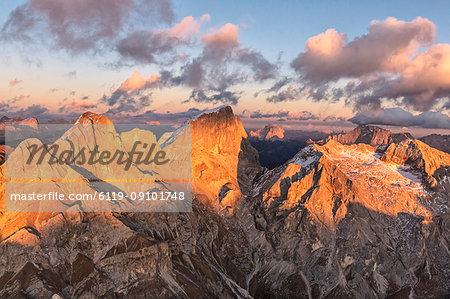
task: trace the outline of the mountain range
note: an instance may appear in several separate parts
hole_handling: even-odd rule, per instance
[[[0,297],[30,298],[51,297],[134,297],[145,294],[149,297],[186,298],[443,298],[450,295],[450,262],[448,244],[450,237],[449,193],[450,157],[437,136],[415,140],[410,134],[397,134],[372,126],[361,126],[346,134],[323,137],[321,141],[300,145],[294,155],[269,167],[260,164],[259,155],[241,122],[228,105],[202,113],[157,141],[159,148],[168,148],[192,134],[192,212],[151,213],[135,212],[86,213],[82,210],[63,212],[0,212],[0,283]],[[109,131],[104,142],[110,146],[126,148],[135,139],[156,141],[155,137],[143,130],[119,133]],[[106,117],[92,113],[85,113],[78,119],[77,124],[112,124]],[[89,173],[109,173],[114,176],[146,176],[137,169],[127,174],[120,170],[91,167]],[[79,188],[92,188],[91,179],[82,169],[75,173],[83,182]],[[89,139],[72,137],[71,142],[78,146],[89,143]],[[286,135],[276,127],[273,135],[282,142]],[[1,187],[5,189],[5,162],[1,168]],[[7,159],[20,154],[19,147],[10,151]],[[2,195],[0,204],[4,206],[5,199]]]

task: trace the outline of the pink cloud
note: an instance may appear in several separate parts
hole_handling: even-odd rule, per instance
[[[160,122],[158,121],[149,121],[145,124],[152,125],[160,125]]]
[[[428,110],[431,106],[436,98],[450,96],[450,44],[438,44],[419,54],[412,58],[399,73],[400,75],[398,79],[392,81],[389,85],[391,89],[387,94],[392,97],[397,97],[403,95],[411,95],[407,100],[420,109],[418,110]]]
[[[18,84],[23,83],[23,80],[18,80],[17,78],[12,80],[9,82],[9,83],[10,86],[14,86]]]
[[[195,20],[192,16],[188,16],[184,18],[181,22],[171,28],[160,32],[163,34],[183,40],[187,41],[192,37],[199,33],[202,23],[209,22],[210,18],[210,14],[205,14],[199,20]]]
[[[215,49],[229,50],[238,47],[240,43],[239,39],[238,30],[238,26],[227,22],[224,26],[217,30],[214,30],[202,36],[202,40],[208,48],[209,47]]]
[[[375,72],[386,71],[398,71],[402,69],[408,64],[409,58],[416,51],[418,47],[429,46],[435,37],[435,25],[429,20],[419,17],[410,22],[401,21],[394,18],[389,18],[383,21],[373,21],[370,26],[369,33],[348,42],[345,34],[340,34],[334,29],[329,29],[325,32],[311,38],[306,42],[305,52],[299,54],[291,64],[296,70],[304,73],[306,79],[315,82],[321,82],[329,80],[336,80],[343,77],[357,77]]]
[[[78,109],[88,109],[96,107],[96,104],[92,103],[93,102],[83,101],[73,101],[65,104],[65,108]]]
[[[346,35],[330,29],[309,39],[306,44],[304,51],[290,64],[310,85],[303,90],[316,90],[323,91],[329,86],[330,82],[335,82],[341,79],[351,79],[345,87],[338,93],[336,88],[327,94],[322,91],[319,95],[323,98],[333,97],[333,93],[340,97],[355,100],[356,108],[360,109],[364,107],[379,108],[381,104],[381,99],[400,100],[406,105],[420,111],[429,110],[441,100],[450,97],[450,44],[444,44],[433,45],[436,33],[436,25],[423,17],[419,17],[409,22],[389,18],[383,21],[372,21],[368,33],[348,42]]]
[[[131,76],[131,77],[126,80],[121,84],[119,88],[120,90],[129,91],[133,91],[148,87],[151,85],[157,85],[159,81],[161,75],[153,74],[148,78],[144,78],[139,71],[135,71]]]

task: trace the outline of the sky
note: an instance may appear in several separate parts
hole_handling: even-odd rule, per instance
[[[72,120],[87,110],[105,114],[116,122],[180,122],[206,109],[228,103],[247,127],[256,128],[271,122],[287,128],[317,130],[348,130],[359,124],[373,124],[387,126],[395,131],[407,130],[419,135],[450,132],[450,20],[448,16],[450,1],[398,1],[240,1],[88,0],[1,0],[0,9],[0,115],[28,117],[36,117],[42,122],[57,118]]]

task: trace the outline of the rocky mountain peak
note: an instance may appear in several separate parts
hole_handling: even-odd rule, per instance
[[[425,184],[426,184],[430,187],[437,187],[438,182],[434,176],[433,176],[436,171],[441,168],[446,168],[450,166],[450,154],[438,150],[429,146],[420,140],[407,139],[397,143],[392,143],[386,150],[381,159],[386,162],[390,162],[411,167],[413,170],[418,171],[421,175]]]
[[[248,142],[241,120],[233,114],[231,107],[225,106],[203,112],[162,141],[168,151],[178,146],[183,138],[192,138],[193,213],[15,213],[0,211],[0,252],[4,258],[0,260],[0,297],[93,297],[116,296],[134,297],[145,292],[158,297],[178,297],[183,298],[216,297],[219,292],[225,297],[262,298],[274,294],[284,298],[384,298],[388,297],[445,298],[448,293],[448,247],[445,241],[449,238],[448,198],[449,156],[405,135],[405,139],[380,146],[386,132],[362,127],[351,145],[333,139],[324,145],[312,144],[304,148],[286,163],[273,169],[259,168],[257,154]],[[127,146],[137,139],[156,140],[155,136],[141,130],[134,130],[118,135],[113,128],[104,135],[96,134],[104,147]],[[97,176],[114,171],[114,177],[149,178],[144,172],[133,168],[126,174],[119,169],[89,168],[89,172]],[[81,116],[78,123],[109,123],[107,119],[92,113]],[[91,140],[79,133],[68,136],[72,144],[91,144]],[[432,176],[438,184],[430,190],[424,181]],[[84,192],[88,190],[68,189],[68,192]],[[86,173],[79,172],[77,178],[82,179]],[[0,197],[0,208],[5,199]],[[76,171],[67,167],[66,172]],[[4,177],[4,165],[0,173]],[[60,140],[61,145],[70,143]]]
[[[6,116],[3,116],[0,120],[0,126],[2,126],[2,128],[5,124],[16,125],[24,125],[36,128],[39,123],[37,119],[33,117],[28,118],[24,119],[18,116],[14,117],[15,118],[10,118]]]
[[[282,139],[284,138],[284,134],[285,132],[282,126],[272,124],[268,124],[262,129],[250,132],[250,137],[257,138],[261,140],[273,140]]]
[[[239,117],[235,116],[230,106],[222,106],[218,108],[206,111],[188,122],[192,125],[192,156],[193,190],[203,202],[221,209],[229,210],[234,208],[237,201],[242,199],[242,192],[240,188],[238,177],[238,165],[248,158],[246,154],[241,154],[241,148],[247,148],[251,152],[253,156],[258,154],[251,151],[252,147],[247,142],[247,134]]]
[[[374,126],[363,125],[359,125],[358,127],[349,132],[345,134],[340,134],[328,137],[328,140],[334,140],[339,142],[342,144],[348,144],[363,143],[373,145],[379,145],[386,144],[390,143],[391,139],[392,132],[391,131]]]
[[[113,124],[106,116],[97,114],[89,111],[84,113],[78,118],[78,119],[75,124]]]
[[[275,209],[279,213],[288,211],[292,209],[306,208],[310,214],[328,227],[333,228],[346,216],[348,205],[353,202],[372,210],[389,215],[396,215],[400,213],[409,213],[430,219],[435,211],[441,212],[439,205],[433,206],[423,205],[423,201],[430,197],[426,190],[428,187],[436,187],[438,181],[433,175],[440,169],[448,169],[450,162],[450,155],[432,148],[417,140],[407,139],[399,143],[393,143],[381,154],[379,147],[363,143],[345,145],[335,140],[331,140],[321,146],[316,144],[308,146],[302,150],[284,166],[273,170],[263,178],[265,183],[272,178],[274,184],[263,193],[263,200],[266,204],[269,211]],[[439,186],[436,192],[445,192],[445,186]],[[367,132],[378,131],[369,128]]]

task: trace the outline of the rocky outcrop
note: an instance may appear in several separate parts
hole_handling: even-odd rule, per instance
[[[226,106],[201,114],[189,122],[192,127],[192,165],[193,191],[201,201],[216,207],[220,209],[231,210],[235,208],[237,202],[242,198],[242,194],[238,180],[238,165],[241,163],[254,164],[258,162],[251,163],[245,155],[240,158],[241,146],[252,148],[246,143],[247,135],[240,119],[234,115],[231,107]],[[255,156],[256,152],[251,155]]]
[[[439,182],[433,176],[437,169],[450,167],[450,155],[433,148],[418,140],[407,139],[399,143],[393,143],[387,148],[381,159],[387,162],[392,162],[401,165],[405,165],[411,167],[412,169],[420,172],[421,176],[426,184],[431,187],[435,187]]]
[[[29,127],[36,130],[39,122],[36,118],[29,118],[23,119],[19,117],[9,118],[5,116],[3,116],[0,120],[0,130],[3,131],[2,134],[4,136],[5,125],[14,125],[16,130],[20,128],[20,126],[24,126]]]
[[[267,124],[263,129],[259,129],[255,131],[251,131],[250,133],[250,137],[256,138],[260,140],[276,140],[283,139],[284,137],[285,132],[282,126],[270,124]]]
[[[7,116],[3,116],[0,120],[0,124],[6,124],[21,125],[25,125],[33,127],[36,127],[38,123],[38,121],[36,118],[32,118],[34,117],[24,119],[19,117],[9,118]]]
[[[323,145],[310,145],[285,164],[270,170],[259,167],[257,153],[249,144],[241,123],[229,107],[221,107],[202,114],[191,120],[160,142],[160,147],[170,152],[192,140],[192,175],[195,196],[191,213],[85,213],[80,211],[68,213],[7,213],[3,210],[0,215],[0,297],[116,297],[211,298],[221,296],[228,298],[446,298],[450,290],[448,247],[450,224],[448,205],[448,189],[438,189],[448,183],[448,156],[416,140],[408,140],[382,147],[363,144],[344,145],[332,140]],[[147,132],[135,131],[119,134],[108,130],[106,140],[115,146],[129,146],[122,143],[144,138],[155,140]],[[89,126],[102,117],[90,115],[81,121]],[[88,142],[74,132],[65,136],[71,141]],[[432,189],[425,183],[431,174],[438,184]],[[104,169],[91,168],[93,173],[101,173]]]
[[[97,114],[89,111],[82,114],[75,123],[75,125],[81,124],[82,125],[90,124],[101,125],[111,125],[113,124],[106,116]]]
[[[294,297],[301,293],[303,297],[326,298],[342,297],[349,298],[383,298],[391,296],[408,296],[413,298],[446,296],[450,289],[445,268],[449,267],[446,242],[439,244],[441,238],[448,238],[449,233],[441,231],[442,226],[448,226],[449,217],[448,200],[448,189],[431,191],[423,181],[428,180],[428,172],[416,169],[426,169],[444,185],[448,174],[442,171],[450,161],[449,156],[419,142],[421,162],[411,164],[403,160],[387,161],[385,157],[392,156],[392,148],[381,154],[380,148],[364,144],[343,145],[333,140],[322,146],[316,145],[307,147],[285,165],[262,174],[255,184],[257,203],[253,215],[255,227],[262,234],[256,239],[261,258],[260,267],[251,281],[250,289],[255,297],[263,297],[269,294],[282,297]],[[391,147],[403,148],[418,143],[412,139]],[[425,166],[434,160],[434,166]]]
[[[250,165],[251,159],[258,159],[253,155],[239,157],[241,143],[248,146],[242,138],[246,137],[240,120],[232,114],[231,108],[225,107],[199,116],[191,121],[189,125],[174,133],[162,146],[168,150],[176,145],[181,138],[191,138],[198,150],[191,153],[195,159],[193,176],[210,176],[210,181],[194,177],[194,193],[199,195],[200,190],[212,191],[193,203],[194,213],[175,213],[171,214],[153,213],[18,213],[2,212],[0,219],[2,237],[0,241],[0,252],[4,258],[0,263],[0,296],[50,297],[55,294],[63,297],[98,296],[133,296],[145,293],[161,297],[182,297],[215,296],[220,293],[226,296],[248,297],[245,277],[253,267],[248,244],[243,229],[233,220],[219,216],[216,209],[221,205],[235,205],[242,196],[237,177],[238,163],[243,160],[245,165]],[[111,128],[103,136],[101,130],[95,130],[95,137],[105,140],[105,145],[100,140],[100,146],[120,146],[120,140],[133,141],[138,134],[141,139],[149,133],[133,131],[118,136]],[[76,125],[59,142],[63,143],[70,140],[74,145],[89,141],[92,136],[76,134],[79,129]],[[90,126],[97,123],[108,124],[105,118],[90,114],[76,123]],[[104,170],[91,167],[90,173],[99,174]],[[210,167],[223,170],[215,174]],[[23,256],[20,260],[9,257]],[[208,130],[215,130],[215,134],[210,134]],[[223,191],[228,186],[232,189]],[[187,127],[192,127],[192,133]]]
[[[393,134],[391,131],[374,126],[360,125],[351,131],[345,134],[340,134],[331,136],[326,140],[334,140],[346,145],[362,143],[367,144],[374,146],[385,145],[394,142],[396,143],[401,141],[413,137],[408,133],[403,133]]]
[[[393,149],[388,149],[381,158],[377,152],[377,148],[364,144],[346,146],[334,141],[330,141],[323,146],[316,145],[307,147],[289,162],[275,183],[263,196],[263,200],[269,209],[276,203],[277,209],[287,211],[300,205],[306,208],[313,217],[331,229],[335,228],[338,223],[345,217],[348,204],[354,202],[358,203],[369,209],[388,215],[396,215],[400,213],[409,213],[429,219],[434,214],[421,202],[429,198],[428,194],[421,183],[421,179],[429,180],[437,169],[448,166],[450,159],[447,154],[428,148],[422,149],[421,160],[387,158],[392,156]],[[414,169],[423,169],[423,174],[415,174]],[[408,152],[410,157],[415,155]],[[404,163],[408,160],[410,164]]]

